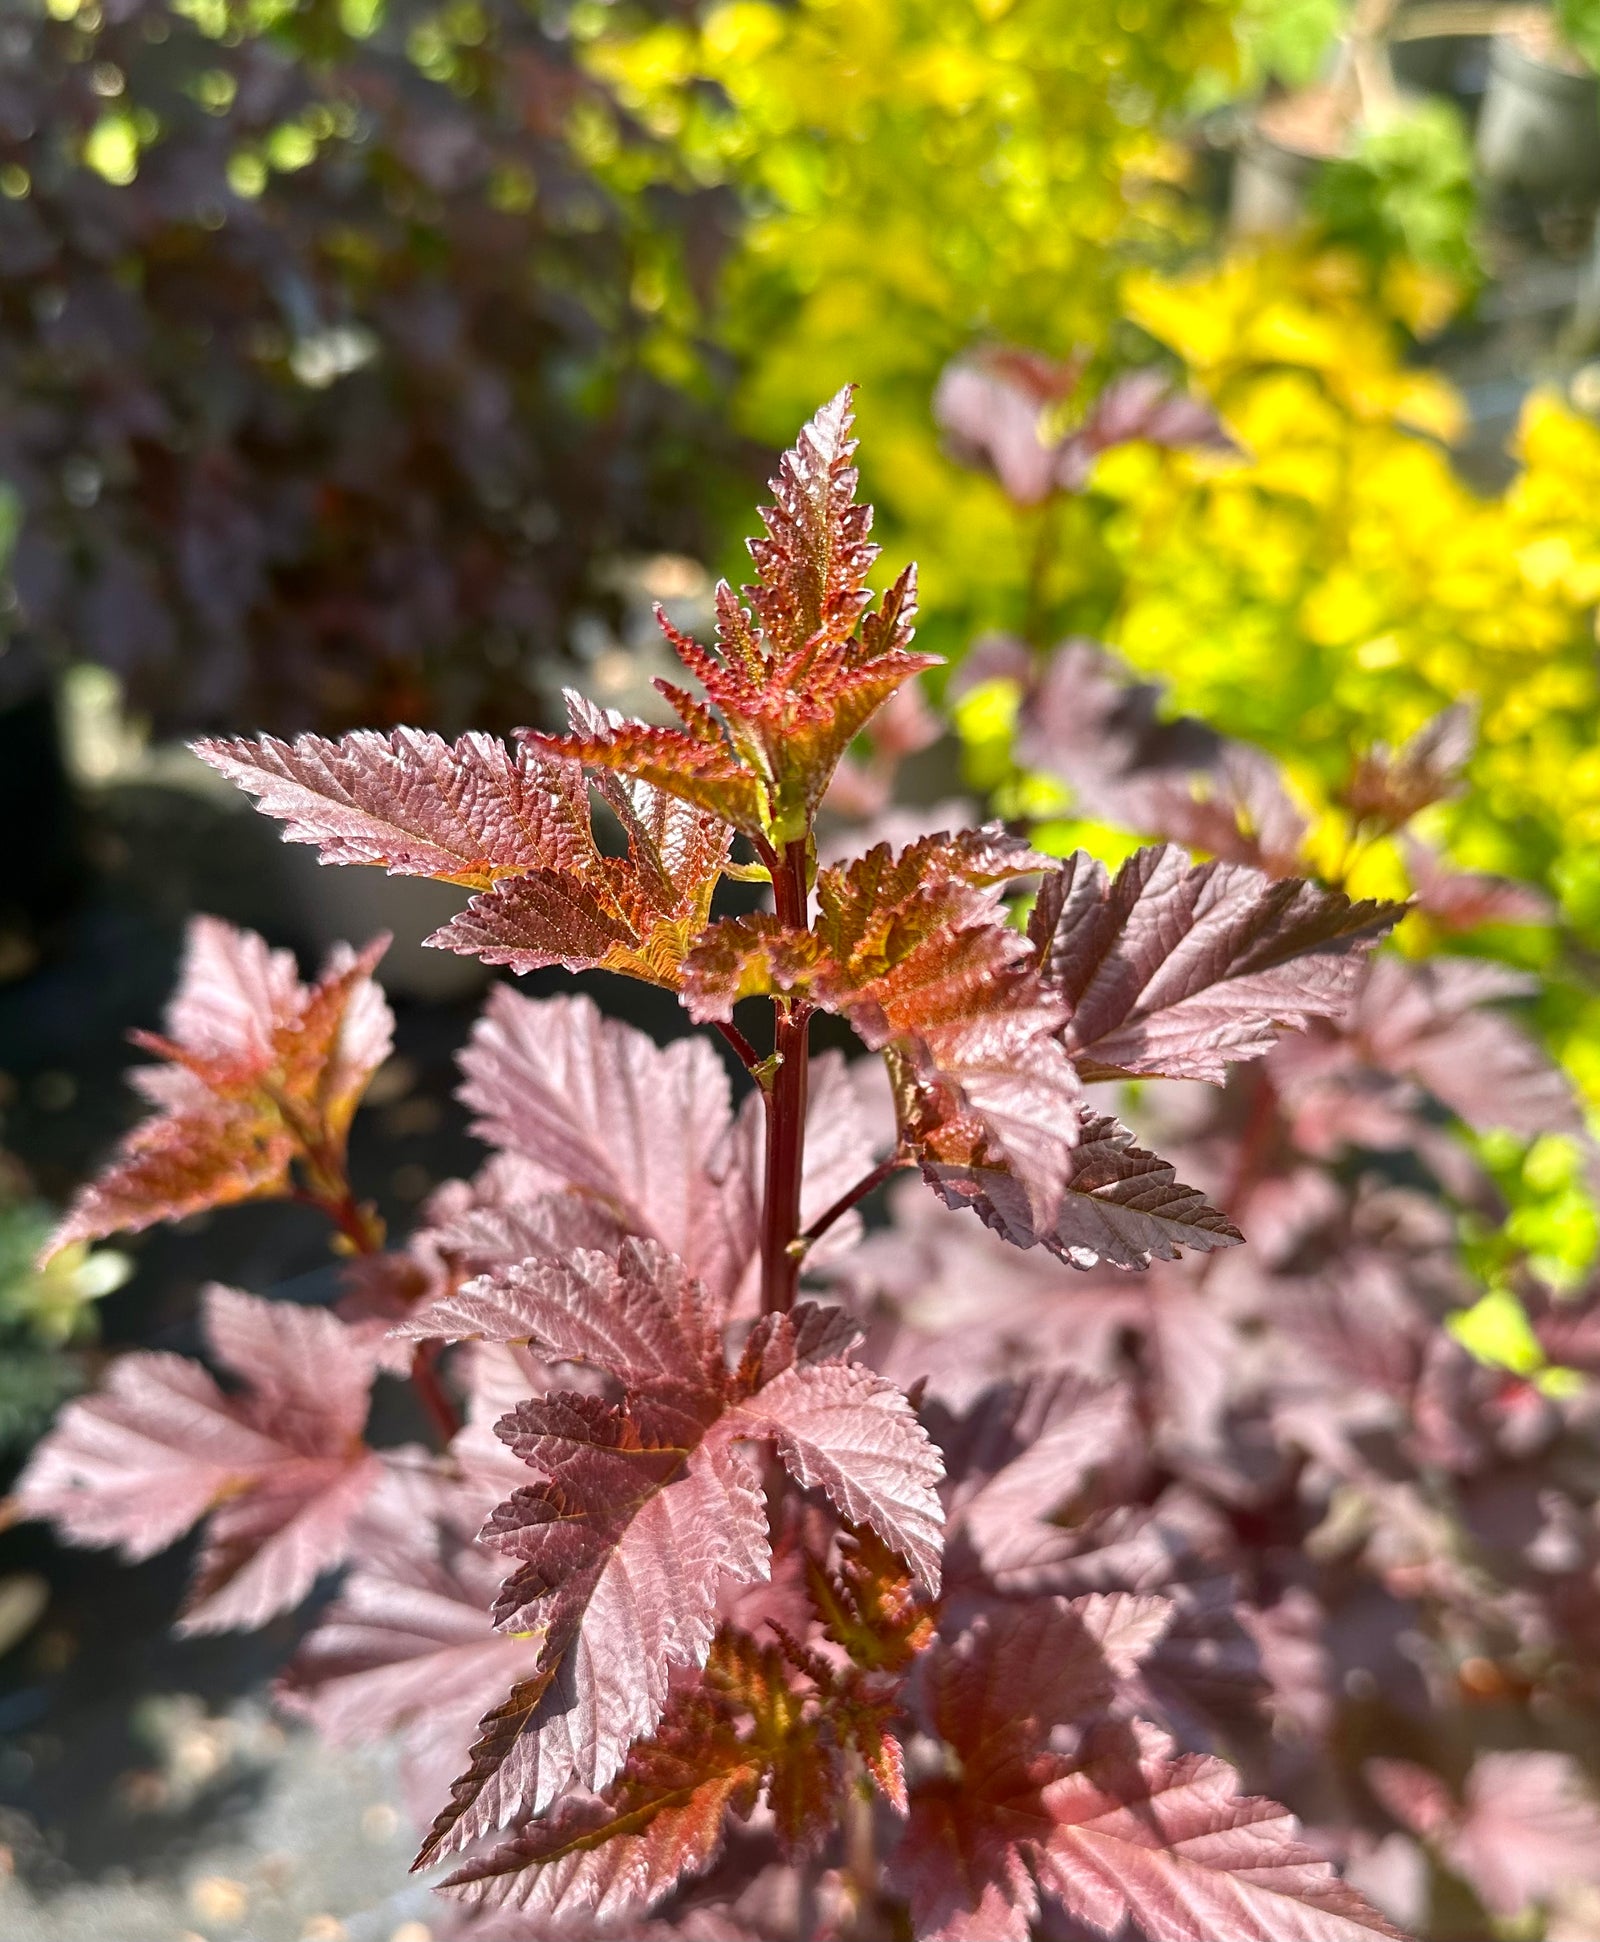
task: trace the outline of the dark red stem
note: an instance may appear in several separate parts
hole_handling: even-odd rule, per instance
[[[357,1200],[345,1174],[342,1156],[333,1157],[323,1148],[314,1155],[316,1177],[325,1184],[323,1192],[300,1188],[295,1197],[318,1207],[336,1228],[352,1254],[368,1257],[381,1251],[385,1240],[384,1225],[373,1207]],[[425,1341],[415,1348],[410,1374],[413,1390],[434,1427],[443,1447],[447,1447],[461,1427],[461,1420],[441,1382],[437,1365],[443,1344]]]
[[[315,1208],[332,1224],[345,1245],[344,1251],[358,1255],[370,1255],[381,1251],[385,1240],[384,1225],[372,1207],[357,1201],[347,1184],[338,1188],[319,1191],[314,1187],[296,1187],[290,1195],[295,1201]]]
[[[348,1186],[341,1198],[331,1205],[325,1203],[327,1213],[347,1240],[355,1253],[364,1255],[379,1252],[382,1248],[385,1237],[383,1224],[373,1208],[357,1201]]]
[[[1253,1090],[1244,1126],[1239,1136],[1233,1172],[1222,1200],[1223,1209],[1232,1219],[1242,1217],[1249,1199],[1258,1184],[1263,1165],[1269,1159],[1277,1125],[1278,1094],[1275,1085],[1259,1066],[1253,1076]]]
[[[447,1446],[462,1427],[460,1418],[440,1379],[437,1364],[442,1345],[435,1342],[420,1342],[414,1352],[411,1373],[413,1390],[433,1424],[442,1444]]]
[[[761,1063],[760,1056],[745,1035],[733,1023],[718,1020],[715,1027],[724,1039],[732,1048],[748,1071],[754,1072],[757,1066]]]
[[[761,1241],[762,1307],[764,1313],[786,1311],[793,1306],[800,1270],[800,1202],[808,1086],[808,1039],[810,1006],[802,1002],[779,1000],[776,1011],[773,1067],[766,1091],[766,1167]],[[791,842],[772,868],[776,913],[781,923],[793,930],[809,928],[806,843]]]
[[[881,1162],[843,1194],[803,1232],[801,1240],[807,1250],[859,1202],[896,1172],[912,1164],[909,1156],[897,1151]]]

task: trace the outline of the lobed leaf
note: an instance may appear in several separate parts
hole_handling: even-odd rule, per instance
[[[769,1574],[767,1515],[751,1441],[770,1441],[800,1482],[821,1488],[845,1515],[869,1521],[918,1568],[937,1573],[938,1457],[898,1391],[837,1359],[853,1335],[820,1310],[760,1322],[735,1370],[728,1367],[713,1306],[700,1286],[659,1244],[628,1238],[616,1253],[533,1260],[491,1272],[415,1324],[422,1332],[472,1331],[527,1342],[554,1360],[589,1363],[622,1387],[623,1401],[574,1392],[520,1403],[498,1426],[500,1436],[537,1474],[494,1512],[482,1536],[515,1564],[494,1605],[497,1625],[539,1635],[539,1665],[485,1721],[469,1767],[424,1845],[423,1860],[451,1850],[519,1814],[541,1812],[573,1779],[602,1790],[620,1770],[630,1743],[658,1725],[672,1668],[703,1664],[715,1629],[719,1581],[750,1583]]]
[[[549,1815],[459,1868],[443,1886],[478,1908],[518,1909],[542,1921],[584,1918],[587,1927],[620,1920],[658,1902],[688,1875],[704,1871],[721,1847],[728,1813],[748,1818],[764,1788],[780,1842],[788,1853],[818,1846],[837,1812],[841,1778],[834,1750],[821,1739],[816,1711],[794,1687],[782,1653],[724,1626],[715,1641],[701,1682],[674,1691],[655,1735],[634,1747],[622,1772],[600,1798],[568,1795]]]
[[[1185,1248],[1200,1253],[1239,1245],[1244,1238],[1233,1224],[1199,1192],[1177,1181],[1175,1167],[1133,1144],[1133,1135],[1111,1118],[1086,1114],[1072,1156],[1072,1166],[1054,1223],[1041,1229],[1016,1178],[1006,1170],[977,1166],[947,1166],[925,1158],[922,1175],[949,1207],[969,1209],[1015,1247],[1042,1246],[1073,1268],[1086,1269],[1102,1264],[1125,1269],[1145,1269],[1154,1260],[1176,1260]]]
[[[1580,1769],[1567,1754],[1544,1751],[1483,1752],[1474,1760],[1458,1806],[1442,1779],[1406,1760],[1368,1761],[1365,1776],[1395,1816],[1436,1849],[1446,1863],[1469,1884],[1493,1917],[1512,1923],[1563,1885],[1600,1882],[1600,1807],[1583,1783]]]
[[[285,839],[317,844],[323,862],[378,865],[395,874],[430,876],[476,889],[472,903],[427,941],[523,972],[553,963],[572,969],[602,966],[671,986],[687,940],[703,926],[727,851],[728,831],[716,818],[689,811],[645,786],[608,793],[629,840],[626,857],[605,857],[594,840],[587,783],[579,764],[550,756],[526,741],[513,753],[494,737],[472,733],[451,744],[423,730],[397,729],[387,735],[359,730],[337,741],[305,735],[291,745],[272,738],[197,743],[201,756],[259,799],[258,808],[285,821]],[[617,719],[570,695],[573,724],[600,741],[625,733]]]
[[[748,1434],[770,1436],[781,1461],[803,1488],[820,1488],[844,1519],[874,1531],[893,1552],[905,1559],[934,1594],[939,1590],[942,1514],[936,1489],[941,1470],[938,1455],[899,1389],[869,1370],[832,1360],[809,1366],[799,1362],[777,1376],[737,1409],[737,1418]]]
[[[494,736],[472,733],[451,744],[431,732],[401,727],[386,733],[359,729],[336,741],[305,734],[291,744],[272,737],[201,740],[194,752],[256,798],[259,810],[284,822],[285,840],[316,845],[324,863],[378,865],[395,874],[426,876],[484,889],[503,875],[543,867],[560,869],[581,859],[587,843],[587,796],[577,771],[510,750]]]
[[[605,1016],[585,996],[530,1000],[501,985],[494,990],[462,1056],[464,1102],[474,1111],[473,1131],[517,1160],[516,1203],[524,1209],[536,1194],[572,1191],[627,1232],[658,1241],[680,1258],[718,1304],[743,1304],[753,1292],[763,1160],[760,1098],[754,1093],[735,1115],[726,1069],[705,1041],[688,1037],[661,1048],[642,1031]],[[801,1220],[813,1220],[873,1164],[873,1151],[839,1059],[833,1054],[813,1062]],[[860,1227],[851,1220],[827,1240],[847,1246]]]
[[[1353,995],[1362,956],[1402,914],[1403,906],[1352,900],[1292,878],[1274,882],[1246,866],[1217,862],[1193,866],[1176,847],[1142,849],[1124,864],[1113,882],[1102,866],[1080,851],[1043,884],[1029,925],[1044,983],[1071,1011],[1062,1039],[1085,1080],[1151,1075],[1221,1081],[1227,1064],[1263,1056],[1279,1032],[1340,1013]]]
[[[1001,885],[1043,869],[1045,860],[996,825],[982,830],[923,838],[897,855],[883,844],[848,866],[826,869],[817,876],[818,921],[814,932],[794,933],[762,915],[713,925],[685,962],[685,1000],[696,1017],[726,1018],[739,998],[768,991],[793,994],[847,1017],[868,1046],[887,1054],[904,1138],[926,1158],[971,1160],[981,1152],[1017,1177],[1041,1226],[1053,1219],[1067,1180],[1081,1092],[1074,1069],[1056,1039],[1065,1010],[1039,987],[1027,940],[1007,923],[997,898]]]
[[[255,1627],[301,1601],[321,1572],[343,1561],[349,1550],[352,1524],[381,1478],[381,1464],[360,1440],[375,1362],[369,1346],[326,1311],[266,1301],[213,1285],[204,1296],[205,1329],[214,1355],[246,1384],[240,1394],[226,1395],[200,1365],[170,1354],[134,1353],[113,1362],[103,1390],[69,1404],[34,1453],[15,1492],[24,1515],[50,1519],[67,1542],[119,1547],[130,1560],[147,1557],[173,1541],[209,1511],[212,1515],[179,1629],[196,1632]]]
[[[1204,1755],[1173,1756],[1155,1734],[1107,1728],[1092,1738],[1071,1772],[1043,1787],[1038,1798],[1045,1825],[1025,1846],[1040,1887],[1071,1915],[1109,1932],[1129,1921],[1175,1942],[1358,1942],[1401,1935],[1300,1838],[1298,1822],[1275,1802],[1240,1794],[1237,1773],[1223,1761]]]
[[[1024,1942],[1046,1896],[1073,1918],[1111,1935],[1127,1924],[1175,1942],[1347,1942],[1399,1934],[1301,1840],[1291,1815],[1273,1803],[1241,1796],[1234,1770],[1212,1757],[1176,1755],[1164,1734],[1109,1718],[1121,1681],[1132,1677],[1171,1619],[1168,1601],[1115,1595],[1072,1602],[1036,1600],[978,1624],[936,1657],[928,1672],[928,1721],[960,1762],[961,1782],[933,1779],[913,1790],[910,1821],[893,1870],[909,1895],[916,1933],[932,1942]],[[1053,1727],[1086,1728],[1076,1753],[1057,1749]]]
[[[762,1752],[737,1735],[724,1712],[696,1690],[679,1694],[654,1739],[635,1747],[625,1770],[603,1800],[565,1799],[546,1817],[450,1875],[443,1887],[475,1907],[516,1909],[547,1921],[580,1916],[593,1924],[611,1921],[658,1902],[687,1875],[702,1872],[721,1847],[727,1812],[749,1813],[766,1772]]]
[[[1556,1131],[1584,1137],[1587,1124],[1570,1082],[1537,1042],[1501,1013],[1486,1008],[1493,1000],[1527,996],[1534,981],[1504,966],[1479,960],[1445,958],[1417,965],[1386,959],[1374,962],[1359,985],[1346,1029],[1354,1054],[1382,1070],[1416,1080],[1476,1130],[1503,1128],[1530,1137]]]
[[[537,1664],[537,1642],[496,1633],[488,1613],[499,1575],[494,1558],[473,1540],[482,1516],[481,1494],[472,1484],[451,1483],[430,1470],[389,1469],[363,1516],[361,1550],[336,1599],[304,1639],[274,1691],[277,1701],[337,1744],[357,1743],[392,1734],[400,1735],[408,1799],[418,1803],[425,1821],[465,1761],[481,1715]]]
[[[1357,822],[1372,822],[1386,829],[1398,829],[1423,809],[1458,792],[1461,774],[1473,752],[1477,736],[1476,710],[1471,702],[1462,702],[1447,708],[1423,725],[1397,750],[1376,747],[1358,758],[1339,798]]]

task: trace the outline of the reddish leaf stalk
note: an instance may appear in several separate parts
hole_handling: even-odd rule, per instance
[[[760,1056],[743,1032],[730,1022],[718,1020],[715,1027],[726,1043],[732,1048],[747,1070],[753,1073],[761,1062]]]
[[[437,1365],[442,1345],[437,1342],[422,1342],[415,1349],[410,1375],[413,1389],[434,1427],[443,1445],[447,1447],[461,1429],[461,1420],[441,1381]]]
[[[1278,1111],[1278,1093],[1268,1074],[1259,1067],[1254,1076],[1252,1095],[1245,1124],[1240,1133],[1232,1175],[1222,1201],[1225,1211],[1236,1218],[1242,1214],[1259,1181],[1261,1170],[1271,1156]]]
[[[383,1222],[371,1205],[357,1201],[349,1187],[335,1203],[320,1203],[354,1253],[361,1255],[373,1254],[381,1250],[385,1237]]]
[[[847,1213],[894,1174],[912,1164],[910,1156],[898,1150],[881,1162],[844,1193],[806,1229],[799,1239],[807,1251]]]
[[[800,1270],[800,1202],[808,1086],[808,1036],[811,1007],[801,1002],[780,1003],[776,1010],[773,1072],[766,1093],[766,1156],[761,1252],[763,1313],[789,1310],[794,1302]],[[777,916],[785,926],[799,931],[809,928],[806,844],[790,843],[772,869]]]

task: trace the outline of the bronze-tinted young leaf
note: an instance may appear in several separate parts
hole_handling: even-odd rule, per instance
[[[1078,1077],[1056,1038],[1066,1009],[1039,985],[1028,941],[1006,921],[998,899],[1005,882],[1040,871],[1046,861],[998,827],[921,839],[897,856],[884,844],[851,864],[821,871],[817,880],[818,921],[813,932],[792,933],[765,916],[714,924],[686,961],[686,1002],[698,1017],[727,1017],[737,998],[765,991],[792,992],[848,1018],[866,1044],[888,1056],[903,1136],[925,1157],[967,1162],[981,1154],[1016,1176],[1041,1226],[1053,1220],[1067,1179],[1080,1117]]]
[[[867,1529],[841,1539],[837,1567],[830,1569],[813,1555],[806,1558],[806,1587],[814,1615],[829,1640],[843,1648],[856,1668],[866,1674],[901,1673],[932,1643],[936,1628],[934,1606],[892,1549]]]
[[[386,736],[360,730],[336,742],[306,735],[291,745],[269,738],[197,744],[199,754],[257,797],[261,811],[284,819],[286,839],[318,844],[323,862],[373,864],[397,874],[430,876],[471,887],[480,893],[428,942],[522,972],[555,963],[571,969],[601,966],[671,986],[688,940],[704,925],[730,840],[726,826],[641,784],[607,793],[628,837],[626,857],[605,857],[593,836],[588,788],[581,767],[523,744],[514,754],[493,736],[467,735],[453,745],[422,731],[398,729]],[[568,698],[575,726],[601,741],[621,731],[616,720],[575,696]]]
[[[1375,823],[1386,829],[1397,829],[1426,807],[1457,792],[1461,772],[1472,754],[1476,739],[1476,711],[1469,701],[1450,706],[1418,729],[1397,751],[1379,746],[1359,756],[1339,798],[1358,822]]]
[[[1403,913],[1401,905],[1353,901],[1292,878],[1272,882],[1254,869],[1218,862],[1195,866],[1172,845],[1139,851],[1111,880],[1103,867],[1081,851],[1044,882],[1029,925],[1044,985],[1071,1009],[1063,1040],[1084,1079],[1150,1075],[1221,1080],[1228,1064],[1262,1056],[1280,1032],[1342,1011],[1353,993],[1362,957]]]
[[[782,1651],[724,1626],[712,1647],[701,1681],[675,1689],[654,1736],[634,1746],[621,1773],[601,1797],[567,1796],[548,1816],[456,1870],[444,1888],[479,1909],[517,1909],[541,1921],[584,1922],[584,1932],[612,1932],[607,1925],[659,1903],[685,1876],[703,1871],[721,1848],[729,1813],[747,1819],[763,1789],[783,1852],[813,1850],[835,1822],[843,1783],[836,1752],[822,1735],[818,1709],[795,1679]]]
[[[190,1633],[252,1627],[301,1601],[319,1574],[345,1559],[352,1521],[378,1482],[382,1466],[360,1441],[374,1365],[371,1349],[329,1313],[212,1287],[205,1296],[206,1333],[214,1356],[247,1385],[240,1394],[226,1395],[200,1365],[168,1354],[135,1353],[113,1363],[104,1389],[67,1406],[52,1432],[38,1446],[16,1489],[24,1514],[49,1519],[67,1541],[91,1546],[118,1545],[128,1558],[142,1558],[165,1547],[209,1510],[212,1516],[180,1628]]]
[[[653,1739],[635,1746],[623,1771],[601,1799],[568,1798],[528,1828],[456,1870],[443,1886],[474,1907],[515,1909],[542,1920],[581,1919],[600,1925],[657,1903],[686,1876],[703,1871],[721,1846],[727,1813],[750,1814],[769,1765],[762,1750],[740,1735],[728,1709],[702,1689],[678,1692]]]
[[[1146,1269],[1154,1259],[1176,1260],[1184,1249],[1200,1253],[1240,1244],[1244,1236],[1200,1192],[1177,1181],[1173,1166],[1133,1144],[1133,1134],[1109,1117],[1086,1115],[1072,1155],[1071,1171],[1053,1225],[1037,1227],[1026,1195],[1011,1172],[979,1166],[948,1165],[925,1158],[922,1174],[949,1207],[969,1209],[1015,1247],[1043,1246],[1073,1268],[1088,1269],[1101,1264],[1127,1269]]]
[[[909,651],[915,605],[914,573],[908,568],[872,612],[865,580],[878,551],[868,540],[871,509],[856,504],[850,387],[845,388],[803,430],[772,481],[776,504],[762,512],[767,536],[749,543],[757,574],[744,607],[725,584],[717,588],[718,646],[710,651],[662,623],[677,654],[704,690],[704,701],[668,683],[658,684],[686,725],[679,731],[631,724],[604,735],[583,729],[565,738],[534,738],[549,754],[631,776],[705,809],[776,849],[804,837],[838,762],[854,736],[903,683],[935,660]]]
[[[349,1125],[363,1089],[391,1046],[392,1016],[370,974],[389,941],[380,937],[359,954],[337,946],[317,984],[301,985],[290,953],[270,950],[259,936],[201,916],[190,924],[179,986],[168,1010],[168,1037],[135,1033],[135,1042],[168,1060],[166,1066],[135,1068],[130,1081],[159,1110],[129,1133],[111,1164],[80,1191],[44,1252],[46,1257],[73,1242],[140,1229],[204,1209],[287,1192],[292,1165],[300,1161],[315,1175],[341,1163]]]
[[[821,870],[814,886],[819,913],[813,931],[790,931],[769,914],[726,920],[711,927],[698,942],[686,965],[685,1004],[695,1018],[727,1020],[740,997],[795,992],[824,1007],[847,1014],[871,984],[902,963],[921,943],[952,934],[971,921],[998,917],[994,898],[969,895],[1050,870],[1051,862],[996,823],[981,828],[922,837],[897,853],[885,842],[850,863]]]
[[[616,1255],[531,1261],[485,1277],[461,1301],[484,1308],[483,1329],[524,1337],[551,1359],[592,1364],[623,1386],[621,1403],[581,1393],[524,1401],[499,1425],[499,1434],[538,1476],[497,1509],[482,1535],[516,1565],[494,1605],[499,1626],[540,1635],[537,1670],[486,1720],[470,1766],[429,1836],[424,1857],[450,1851],[523,1811],[539,1812],[575,1778],[593,1790],[610,1784],[632,1743],[660,1720],[671,1668],[703,1664],[715,1628],[718,1581],[752,1582],[768,1574],[767,1513],[751,1442],[770,1441],[801,1483],[818,1485],[844,1514],[872,1521],[889,1542],[930,1573],[937,1571],[937,1457],[902,1397],[869,1373],[816,1357],[846,1339],[820,1321],[781,1321],[794,1337],[786,1354],[755,1354],[729,1369],[716,1316],[704,1292],[659,1245],[628,1239]]]

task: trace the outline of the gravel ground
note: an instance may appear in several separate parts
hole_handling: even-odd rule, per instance
[[[117,1797],[131,1839],[143,1844],[142,1865],[117,1864],[85,1879],[59,1862],[34,1824],[13,1813],[12,1876],[0,1882],[0,1933],[10,1942],[434,1942],[445,1934],[444,1908],[424,1883],[407,1878],[413,1833],[394,1804],[398,1792],[390,1762],[381,1750],[357,1755],[328,1748],[307,1733],[283,1728],[260,1700],[246,1699],[214,1714],[192,1693],[145,1695],[137,1709],[155,1758],[121,1777]]]

